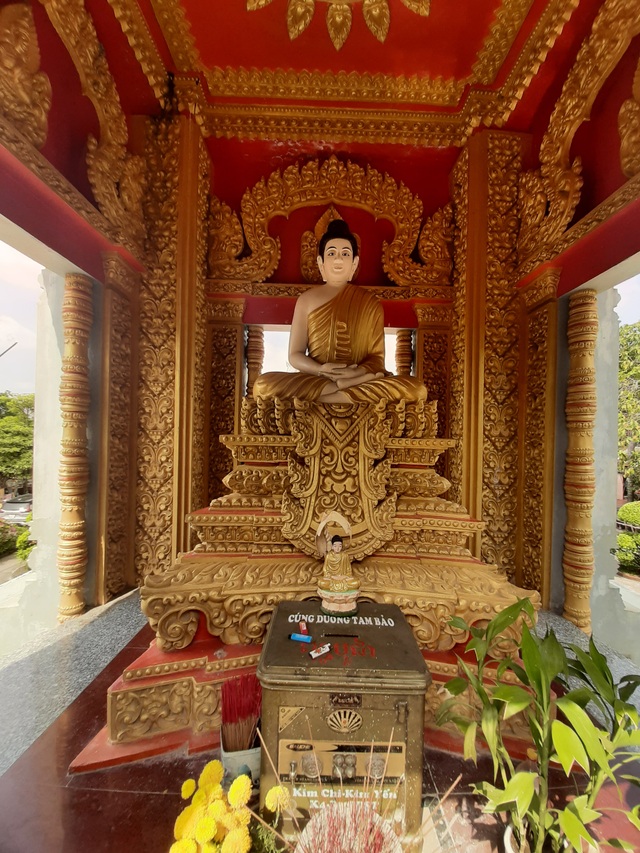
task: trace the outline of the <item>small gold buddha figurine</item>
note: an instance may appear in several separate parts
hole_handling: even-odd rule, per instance
[[[343,616],[354,615],[357,611],[357,600],[360,587],[359,581],[354,577],[351,566],[351,560],[347,552],[343,550],[343,540],[341,536],[335,534],[331,540],[331,546],[324,559],[323,576],[318,582],[318,593],[322,601],[321,610],[326,614]]]
[[[382,399],[397,401],[413,401],[427,399],[427,389],[413,376],[391,376],[384,369],[384,314],[378,299],[363,288],[350,283],[359,261],[357,241],[344,220],[337,219],[330,222],[318,245],[318,264],[325,284],[309,289],[297,299],[291,327],[289,345],[289,362],[299,373],[272,372],[260,375],[254,384],[253,398],[283,398],[332,403],[376,402]]]

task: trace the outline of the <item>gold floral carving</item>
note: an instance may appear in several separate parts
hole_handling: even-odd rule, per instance
[[[466,271],[468,252],[469,190],[469,151],[466,147],[461,153],[454,168],[452,186],[452,206],[455,222],[454,241],[453,302],[450,345],[451,351],[449,386],[450,411],[449,416],[449,436],[457,442],[449,453],[449,475],[452,482],[451,499],[457,503],[462,503],[463,464],[464,378],[466,325],[465,312],[467,284]]]
[[[518,179],[521,166],[520,138],[505,134],[489,133],[487,163],[488,167],[486,301],[485,312],[483,431],[483,476],[482,517],[488,523],[483,536],[482,555],[485,561],[496,564],[512,576],[515,566],[515,545],[517,530],[518,424],[519,335],[520,304],[512,282],[516,261],[516,245],[518,230]]]
[[[639,61],[634,75],[632,91],[632,98],[626,100],[622,105],[619,112],[618,124],[621,141],[620,152],[621,165],[623,173],[629,178],[636,176],[640,171],[640,61]]]
[[[137,492],[136,505],[143,509],[136,515],[135,549],[136,570],[139,578],[148,572],[160,572],[169,565],[172,558],[172,529],[175,383],[176,289],[175,285],[177,245],[178,165],[179,123],[177,119],[162,119],[148,124],[146,153],[150,183],[145,198],[145,218],[150,223],[147,247],[149,262],[141,284],[140,301],[138,408]]]
[[[246,358],[247,370],[247,382],[246,395],[251,397],[254,383],[257,378],[263,371],[264,349],[264,329],[260,326],[250,324],[247,328]]]
[[[337,72],[299,71],[280,69],[272,70],[216,67],[204,72],[210,94],[216,99],[234,97],[268,99],[289,99],[306,100],[406,103],[411,104],[454,106],[459,102],[466,84],[464,80],[445,80],[441,78],[393,76],[380,73],[372,74],[341,71]]]
[[[51,105],[51,87],[48,76],[39,70],[40,56],[32,9],[25,3],[13,3],[0,8],[0,96],[0,113],[15,125],[30,143],[39,148],[46,140],[48,115]]]
[[[452,259],[453,224],[453,214],[451,205],[448,204],[427,218],[421,231],[418,243],[419,256],[429,271],[428,275],[429,283],[434,284],[450,284],[453,266]]]
[[[549,270],[529,285],[521,294],[527,313],[525,329],[521,344],[521,356],[525,372],[521,403],[521,436],[522,476],[518,486],[521,504],[517,567],[519,584],[540,591],[544,605],[548,606],[550,587],[554,460],[556,346],[557,306],[556,293],[560,274],[559,270]]]
[[[605,0],[596,17],[590,34],[581,46],[575,62],[568,75],[552,114],[540,148],[540,169],[523,177],[521,189],[521,218],[523,222],[519,247],[521,276],[557,253],[557,243],[571,221],[578,203],[582,186],[581,165],[579,158],[570,163],[570,149],[575,134],[582,123],[588,119],[595,100],[603,85],[624,54],[632,38],[640,32],[640,18],[635,0]]]
[[[562,564],[564,573],[565,590],[564,617],[589,634],[591,627],[590,594],[594,569],[594,554],[592,516],[595,494],[595,455],[593,439],[597,404],[595,377],[595,347],[598,328],[597,294],[592,290],[573,292],[569,299],[568,337],[569,355],[569,372],[565,412],[568,431],[564,483],[566,509],[565,538]]]
[[[197,49],[195,39],[191,31],[184,7],[180,0],[152,0],[152,5],[173,60],[180,71],[190,71],[201,67],[201,59]]]
[[[473,67],[472,77],[475,81],[486,85],[492,83],[498,71],[501,67],[521,27],[532,4],[532,0],[513,0],[513,2],[502,2],[496,10],[493,24]]]
[[[59,476],[61,507],[57,561],[60,595],[58,617],[61,621],[80,614],[85,610],[85,580],[88,558],[86,523],[86,500],[89,483],[89,470],[87,425],[90,406],[89,357],[89,339],[93,319],[92,280],[82,274],[68,274],[65,279],[62,313],[64,344],[60,390],[60,404],[62,416],[62,438]]]
[[[100,141],[90,135],[88,141],[87,163],[89,180],[95,197],[102,212],[111,223],[119,228],[122,243],[135,248],[139,256],[145,233],[142,205],[146,184],[145,164],[143,158],[130,154],[127,149],[128,133],[126,118],[122,109],[115,82],[110,72],[103,48],[98,39],[93,21],[86,9],[83,0],[40,0],[71,57],[81,80],[83,92],[92,102],[100,122]]]
[[[332,156],[325,161],[311,160],[301,167],[291,166],[282,172],[276,171],[244,194],[242,201],[242,224],[232,209],[216,200],[212,206],[211,245],[209,256],[210,273],[221,279],[263,281],[273,274],[278,265],[281,253],[280,240],[269,235],[268,228],[271,219],[310,205],[346,204],[362,208],[376,216],[389,220],[395,228],[395,236],[391,243],[383,242],[382,266],[391,280],[400,286],[433,284],[430,270],[426,265],[415,262],[411,257],[419,237],[423,203],[403,185],[399,185],[387,174],[383,174],[370,167],[365,169],[349,161],[345,163]],[[242,249],[241,236],[243,231],[250,251],[246,257],[238,257]]]
[[[122,744],[189,728],[197,733],[213,732],[219,729],[221,723],[220,702],[220,683],[199,683],[193,678],[184,678],[154,685],[109,692],[108,697],[108,732],[111,743]]]
[[[111,253],[103,259],[105,278],[103,302],[103,319],[104,337],[102,362],[105,373],[101,406],[103,414],[102,452],[100,462],[102,482],[106,483],[104,510],[100,513],[98,541],[103,546],[98,549],[97,571],[100,603],[116,596],[135,583],[133,566],[135,463],[135,386],[137,369],[134,363],[137,329],[137,300],[140,276],[124,263],[118,254]]]
[[[232,467],[232,456],[228,449],[220,443],[219,436],[233,432],[237,429],[236,416],[236,406],[242,394],[242,378],[239,368],[244,358],[244,333],[240,315],[235,323],[221,321],[210,325],[210,376],[209,399],[209,446],[208,499],[211,500],[225,493],[224,478]]]
[[[132,0],[108,0],[118,21],[156,97],[160,99],[164,96],[167,86],[167,73],[155,43],[139,6]]]

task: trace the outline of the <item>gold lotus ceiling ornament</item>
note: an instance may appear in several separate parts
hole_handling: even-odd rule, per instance
[[[361,3],[364,19],[369,29],[380,42],[384,42],[388,34],[390,22],[390,13],[388,0],[317,0],[328,4],[326,19],[329,35],[336,49],[340,50],[349,35],[352,21],[352,6]],[[309,25],[314,15],[316,0],[288,0],[287,15],[287,23],[289,35],[292,40],[298,37]],[[417,14],[424,16],[428,15],[430,10],[430,0],[400,0],[406,7]],[[274,0],[247,0],[247,10],[260,9],[270,4]]]

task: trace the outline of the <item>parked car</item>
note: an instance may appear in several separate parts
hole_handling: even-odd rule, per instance
[[[0,517],[3,521],[14,524],[26,524],[26,518],[32,511],[33,494],[24,494],[5,500],[0,511]]]

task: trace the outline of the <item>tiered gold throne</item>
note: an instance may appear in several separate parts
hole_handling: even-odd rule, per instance
[[[322,566],[316,535],[321,522],[333,513],[347,519],[351,530],[345,542],[363,598],[400,605],[422,649],[444,652],[467,638],[448,624],[454,614],[471,623],[485,620],[525,593],[510,584],[498,570],[475,559],[466,547],[469,536],[484,526],[471,518],[463,508],[441,497],[451,484],[433,468],[438,458],[454,441],[436,438],[436,401],[365,404],[325,404],[288,400],[243,399],[241,434],[221,437],[234,456],[234,470],[224,479],[231,492],[188,517],[201,542],[192,552],[181,555],[168,573],[148,576],[142,589],[142,605],[163,651],[182,649],[192,641],[202,613],[209,632],[226,643],[260,643],[276,604],[282,600],[315,597]]]

